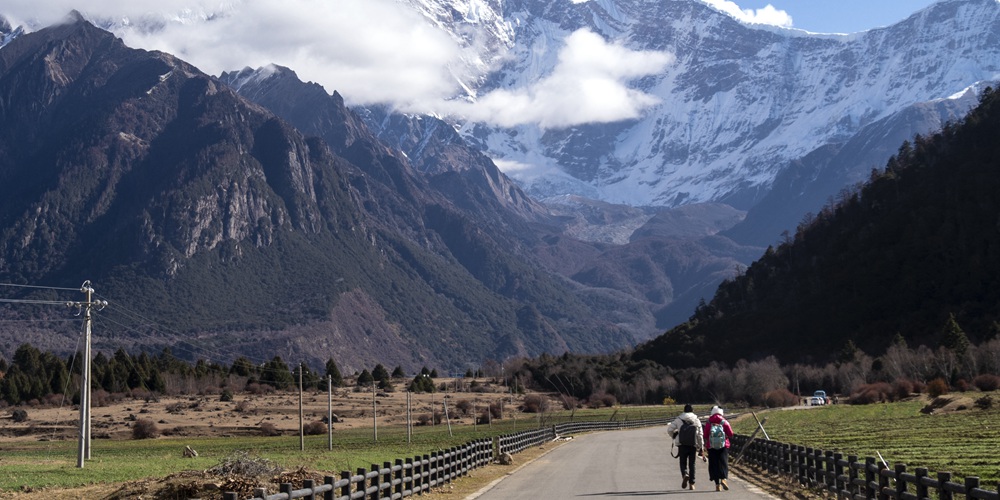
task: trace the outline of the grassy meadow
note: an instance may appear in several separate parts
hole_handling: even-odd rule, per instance
[[[570,421],[593,421],[650,419],[677,414],[677,407],[628,407],[545,413],[541,419],[531,413],[496,421],[491,425],[452,425],[450,431],[447,424],[413,427],[412,441],[408,444],[405,426],[379,426],[377,443],[371,427],[346,430],[334,430],[332,452],[328,448],[327,434],[305,437],[305,451],[300,451],[298,434],[273,437],[257,437],[165,438],[138,440],[92,440],[92,458],[81,468],[76,468],[78,441],[0,441],[0,491],[21,491],[45,488],[71,488],[93,484],[111,484],[146,478],[158,478],[182,471],[210,469],[234,452],[243,451],[268,459],[286,469],[304,468],[329,472],[337,476],[341,470],[354,471],[358,468],[430,453],[466,443],[472,440]],[[184,446],[194,448],[200,456],[193,458],[183,458]]]
[[[927,467],[932,473],[947,471],[961,477],[978,476],[985,485],[995,489],[1000,479],[1000,395],[993,392],[994,406],[987,410],[978,408],[970,402],[982,397],[982,393],[968,392],[944,397],[959,397],[970,400],[965,409],[927,414],[921,412],[928,401],[914,400],[866,405],[836,405],[797,411],[772,410],[757,414],[759,418],[768,418],[764,426],[771,440],[839,452],[861,458],[882,456],[889,464],[905,463],[911,472],[915,467]],[[735,433],[750,434],[757,425],[751,417],[733,423]]]

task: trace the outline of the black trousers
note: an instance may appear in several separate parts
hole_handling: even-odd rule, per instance
[[[708,468],[710,480],[716,483],[723,479],[728,479],[728,448],[724,448],[720,449],[708,449]]]
[[[680,466],[680,471],[683,477],[685,474],[693,484],[695,480],[696,461],[697,449],[693,446],[679,445],[678,449],[679,449],[678,455]]]

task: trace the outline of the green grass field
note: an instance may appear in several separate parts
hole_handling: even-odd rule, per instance
[[[298,435],[274,437],[170,438],[119,441],[113,440],[92,440],[92,458],[81,469],[77,467],[77,441],[0,441],[0,491],[47,488],[70,488],[99,483],[119,483],[137,479],[162,477],[185,470],[203,470],[211,468],[235,451],[246,451],[270,460],[287,469],[305,468],[330,472],[333,476],[344,470],[354,471],[358,468],[430,453],[466,443],[472,440],[539,427],[539,420],[533,415],[524,415],[515,420],[510,418],[487,425],[453,425],[450,433],[447,425],[413,427],[412,443],[407,443],[406,428],[401,426],[378,426],[378,441],[374,442],[372,429],[334,430],[334,450],[329,451],[327,434],[305,437],[305,451],[300,451]],[[593,421],[650,419],[677,414],[676,407],[622,408],[546,413],[541,424],[547,426],[566,421]],[[190,446],[200,454],[195,458],[182,458],[184,446]]]
[[[798,411],[769,411],[757,414],[762,418],[767,417],[765,428],[771,440],[839,452],[860,457],[877,457],[878,452],[889,464],[905,463],[911,472],[915,467],[927,467],[932,473],[947,471],[960,477],[977,476],[986,485],[994,489],[1000,481],[1000,401],[992,409],[982,410],[972,405],[966,410],[937,414],[925,414],[920,411],[927,403],[919,401],[905,401],[896,403],[863,405],[837,405]],[[752,418],[734,423],[734,430],[741,434],[750,434],[757,425]],[[978,398],[983,394],[965,393],[965,397]],[[1000,400],[994,392],[993,399]]]
[[[305,451],[299,451],[299,436],[219,438],[167,438],[121,441],[93,440],[92,457],[82,470],[76,467],[77,441],[0,441],[0,492],[50,487],[69,488],[98,483],[117,483],[146,478],[156,478],[187,470],[210,469],[235,451],[245,451],[267,458],[287,469],[302,467],[338,474],[343,471],[425,454],[466,443],[470,440],[539,427],[535,415],[494,422],[493,426],[453,425],[450,434],[447,425],[414,427],[412,443],[407,443],[405,427],[379,426],[377,443],[373,442],[372,429],[334,430],[334,451],[327,450],[327,435],[305,437]],[[909,401],[861,406],[839,405],[799,411],[764,411],[757,415],[768,418],[765,427],[772,440],[868,457],[880,452],[889,463],[906,463],[910,468],[922,466],[934,472],[949,471],[960,477],[977,476],[992,489],[1000,480],[1000,406],[986,411],[974,407],[958,412],[929,415],[920,412],[925,402]],[[677,415],[678,406],[582,410],[546,414],[542,426],[571,420],[597,420],[648,419]],[[733,424],[737,433],[750,434],[756,425],[752,419],[742,419]],[[183,446],[190,446],[199,452],[198,458],[182,458]],[[696,406],[696,413],[707,413],[708,407]],[[973,399],[980,395],[968,393]]]

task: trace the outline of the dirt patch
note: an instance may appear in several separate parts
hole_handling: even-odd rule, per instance
[[[154,421],[160,434],[167,437],[220,437],[260,435],[264,428],[286,435],[297,435],[299,427],[299,396],[297,392],[275,392],[267,394],[235,394],[230,401],[223,401],[220,394],[174,397],[123,398],[95,403],[91,411],[92,436],[96,439],[130,439],[135,422],[141,419]],[[503,386],[487,383],[479,383],[479,392],[465,392],[462,379],[437,379],[436,382],[459,390],[451,393],[411,393],[411,410],[413,418],[443,412],[443,404],[446,400],[451,421],[457,424],[472,424],[474,416],[484,411],[488,404],[503,401],[505,414],[520,406],[524,398],[505,394]],[[332,401],[335,429],[348,429],[371,426],[373,411],[377,412],[380,425],[406,424],[406,391],[376,392],[340,388],[334,391]],[[0,411],[0,436],[5,442],[77,439],[79,426],[79,407],[67,404],[56,406],[24,406],[19,408],[27,412],[27,420],[17,423],[11,418],[12,408]],[[328,396],[326,392],[306,391],[302,402],[304,423],[325,421],[328,413]]]
[[[960,395],[949,395],[937,397],[932,400],[920,410],[922,413],[929,414],[951,413],[963,411],[975,407],[975,400],[971,397]]]

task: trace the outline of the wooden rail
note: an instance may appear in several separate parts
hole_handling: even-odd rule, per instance
[[[423,456],[395,460],[395,464],[385,462],[382,466],[372,465],[370,469],[359,468],[355,474],[345,471],[341,472],[339,479],[333,476],[324,477],[324,484],[318,485],[312,480],[304,480],[301,489],[293,489],[292,483],[279,484],[279,493],[269,494],[262,488],[258,488],[249,500],[290,500],[294,499],[325,500],[394,500],[422,493],[434,487],[442,485],[479,467],[487,465],[502,453],[516,453],[533,446],[537,446],[553,440],[558,436],[591,431],[628,429],[668,424],[672,418],[664,419],[600,422],[573,422],[472,441],[461,446]],[[224,492],[223,500],[238,500],[239,496],[233,492]]]
[[[770,472],[796,477],[801,484],[824,489],[836,495],[838,499],[866,500],[877,499],[923,500],[934,497],[943,500],[952,500],[957,493],[967,499],[986,500],[1000,500],[1000,485],[989,490],[982,488],[978,477],[966,477],[963,483],[953,482],[951,472],[939,472],[933,477],[927,468],[919,467],[908,473],[907,464],[896,464],[892,467],[872,457],[867,457],[862,460],[852,454],[846,457],[839,453],[773,441],[750,440],[747,435],[735,435],[733,441],[733,447],[740,450],[750,441],[742,459]]]

